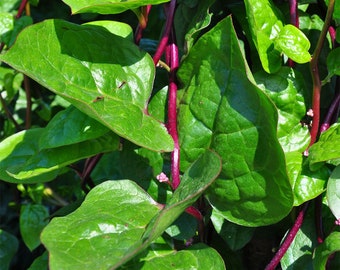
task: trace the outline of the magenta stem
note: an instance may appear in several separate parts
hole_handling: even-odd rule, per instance
[[[169,36],[173,25],[173,21],[175,10],[176,4],[176,0],[171,0],[167,10],[167,18],[164,32],[160,42],[155,53],[153,57],[153,62],[154,60],[155,65],[157,65],[161,57],[164,52],[169,40]]]
[[[324,132],[325,131],[330,127],[332,118],[335,113],[337,113],[340,103],[340,93],[337,93],[335,98],[330,106],[324,121],[321,126],[320,128],[320,132]]]
[[[169,134],[171,135],[174,141],[174,150],[171,154],[171,164],[172,186],[173,190],[177,189],[180,183],[180,169],[179,171],[180,152],[178,139],[177,124],[177,82],[176,73],[179,65],[178,48],[175,41],[174,33],[175,32],[171,31],[170,36],[170,40],[169,44],[166,48],[167,61],[170,67],[169,82],[168,107],[168,122],[167,126]]]
[[[17,15],[14,17],[17,19],[21,17],[24,10],[28,1],[29,0],[22,0],[22,1],[19,7]]]
[[[286,237],[284,241],[277,252],[274,257],[264,270],[275,270],[277,265],[281,262],[280,261],[286,252],[293,241],[298,231],[302,225],[304,218],[306,212],[308,208],[309,202],[306,202],[303,206],[298,215],[293,226]]]
[[[135,42],[138,46],[139,44],[143,34],[143,32],[147,25],[148,20],[148,16],[150,12],[152,5],[148,5],[143,7],[142,8],[144,22],[143,23],[139,23],[136,29],[135,36]]]

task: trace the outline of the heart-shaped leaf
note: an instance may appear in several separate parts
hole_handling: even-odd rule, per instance
[[[70,6],[73,14],[78,13],[90,13],[109,14],[113,14],[120,13],[127,10],[131,9],[135,9],[143,6],[150,5],[154,5],[167,2],[171,1],[169,0],[113,0],[63,0],[66,4]]]
[[[86,25],[80,26],[60,20],[47,20],[25,29],[19,36],[14,46],[5,54],[0,56],[0,60],[4,61],[16,69],[26,74],[41,84],[63,97],[84,113],[94,118],[121,136],[137,144],[156,151],[173,151],[173,142],[164,125],[147,114],[147,105],[152,89],[154,74],[154,65],[151,57],[136,46],[128,39],[113,34],[101,26]]]
[[[251,75],[242,54],[236,34],[230,16],[215,26],[212,30],[201,37],[193,47],[178,71],[178,75],[186,88],[179,110],[179,134],[181,149],[181,165],[183,169],[196,159],[198,155],[208,148],[213,149],[222,157],[223,163],[222,173],[209,189],[207,196],[212,206],[221,212],[225,218],[240,225],[251,226],[263,225],[276,222],[288,214],[292,206],[293,198],[291,189],[286,172],[284,156],[276,135],[277,112],[272,103],[264,93],[251,82]]]
[[[3,269],[10,269],[10,263],[13,257],[17,251],[18,249],[19,243],[16,237],[13,235],[1,229],[0,230],[0,255],[1,253],[0,260],[0,264]]]

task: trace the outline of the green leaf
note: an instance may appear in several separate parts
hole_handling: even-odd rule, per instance
[[[272,1],[268,0],[245,0],[246,11],[253,41],[258,51],[259,56],[263,67],[265,71],[269,73],[273,73],[277,72],[280,68],[282,64],[282,59],[279,51],[274,48],[274,42],[279,33],[283,27],[281,16],[279,10],[275,6]]]
[[[33,250],[40,245],[40,235],[43,229],[48,223],[49,213],[45,206],[36,204],[37,205],[31,204],[26,205],[22,205],[20,213],[20,232],[24,242],[28,248],[32,251]]]
[[[19,32],[23,30],[26,27],[32,24],[33,22],[32,17],[28,16],[23,16],[15,20],[14,21],[14,26],[12,30],[6,33],[3,37],[3,41],[8,47],[12,46],[16,39]]]
[[[326,194],[328,205],[333,214],[338,221],[340,218],[340,166],[337,166],[333,171],[328,181],[327,186],[327,194]]]
[[[340,48],[336,48],[330,52],[327,57],[327,64],[328,72],[332,75],[330,76],[336,75],[340,76]]]
[[[2,180],[14,183],[30,183],[45,182],[55,178],[61,168],[82,159],[104,152],[112,151],[118,149],[119,142],[119,138],[110,132],[105,135],[95,139],[67,146],[63,146],[56,148],[39,151],[39,140],[43,129],[38,128],[17,133],[1,142],[0,147],[0,176]]]
[[[301,64],[309,62],[311,60],[311,56],[308,51],[310,48],[310,43],[308,39],[302,31],[296,27],[288,24],[284,26],[282,30],[279,33],[274,42],[275,46],[277,50],[282,52],[294,61]]]
[[[310,137],[308,128],[301,125],[301,119],[305,116],[306,110],[305,106],[304,89],[305,89],[304,80],[301,74],[297,71],[287,67],[282,67],[276,74],[268,74],[263,71],[258,72],[254,74],[254,78],[257,84],[269,97],[275,104],[279,114],[278,119],[277,135],[280,143],[285,153],[289,152],[298,151],[302,152],[309,146]]]
[[[307,216],[304,221],[301,228],[298,231],[293,241],[284,255],[281,260],[281,266],[283,270],[298,270],[302,269],[307,270],[314,270],[313,268],[312,261],[313,251],[317,244],[315,228],[315,222],[313,217]]]
[[[323,243],[317,247],[315,251],[313,263],[314,269],[325,269],[327,261],[330,255],[336,252],[340,252],[340,232],[334,232],[327,236],[327,237]]]
[[[73,14],[80,13],[90,13],[109,14],[113,14],[120,13],[127,10],[131,9],[135,9],[147,5],[154,5],[162,3],[169,2],[169,0],[138,0],[140,1],[132,0],[63,0],[66,4],[70,6]]]
[[[1,1],[0,4],[0,12],[9,12],[13,10],[15,7],[16,9],[17,3],[18,5],[18,0],[7,0],[5,1]]]
[[[48,270],[48,253],[45,251],[42,255],[35,259],[34,261],[28,269],[29,270]]]
[[[255,228],[248,227],[244,227],[228,221],[223,217],[223,215],[216,210],[212,210],[211,220],[217,232],[227,244],[230,249],[234,251],[238,250],[244,247],[251,239],[254,233]]]
[[[0,230],[0,269],[5,270],[10,269],[10,263],[13,257],[17,251],[18,249],[19,243],[16,237],[9,233],[1,229]]]
[[[147,225],[150,221],[160,210],[161,206],[156,202],[135,183],[128,180],[121,180],[119,181],[107,181],[97,186],[90,191],[82,205],[75,211],[66,217],[54,218],[44,230],[41,237],[43,243],[50,253],[50,269],[82,269],[86,268],[101,269],[108,269],[121,262],[123,257],[141,238]],[[54,237],[57,233],[58,237]]]
[[[0,40],[2,43],[3,39],[2,36],[13,29],[14,25],[14,22],[13,15],[9,13],[3,12],[1,12],[0,15]]]
[[[39,141],[39,147],[42,151],[42,149],[54,148],[62,146],[69,145],[97,138],[109,132],[109,129],[104,126],[97,121],[70,105],[66,110],[60,112],[56,115],[54,117],[43,130],[42,134]]]
[[[0,56],[0,60],[23,72],[44,86],[50,89],[70,102],[81,111],[97,120],[121,136],[137,144],[156,151],[173,151],[173,142],[164,125],[152,117],[146,114],[147,103],[151,93],[154,76],[154,65],[150,56],[143,52],[129,40],[113,34],[102,27],[88,26],[80,26],[60,20],[47,20],[25,29],[19,36],[14,46],[5,54]],[[77,70],[76,75],[73,70]]]
[[[223,165],[222,173],[209,189],[207,196],[212,206],[223,214],[225,218],[240,225],[251,226],[263,225],[277,222],[289,213],[293,202],[291,187],[288,180],[283,153],[276,136],[277,111],[266,95],[252,83],[252,78],[239,46],[238,40],[230,18],[228,17],[215,26],[212,30],[202,36],[193,47],[178,71],[178,76],[186,88],[179,110],[179,136],[181,148],[181,168],[185,168],[207,149],[213,149],[222,157]]]
[[[187,249],[179,251],[173,250],[164,254],[159,254],[160,251],[154,252],[149,252],[146,259],[141,259],[142,263],[134,265],[130,265],[127,269],[134,270],[150,270],[154,269],[175,270],[189,269],[202,270],[209,269],[224,270],[225,266],[223,260],[218,252],[212,248],[207,246],[203,244],[197,244],[192,246]]]
[[[83,25],[90,26],[90,25],[103,27],[113,34],[126,38],[132,42],[133,42],[133,30],[130,25],[121,22],[113,21],[99,20],[101,21],[94,21],[83,24]],[[96,29],[98,28],[93,28]]]
[[[340,124],[338,123],[332,125],[329,129],[322,133],[320,137],[318,142],[314,143],[309,150],[309,156],[308,158],[311,171],[312,170],[316,170],[321,167],[323,162],[330,162],[335,161],[340,158]]]
[[[188,240],[193,237],[195,236],[197,229],[197,219],[191,215],[185,212],[177,218],[171,226],[167,228],[165,232],[174,239],[183,241]]]

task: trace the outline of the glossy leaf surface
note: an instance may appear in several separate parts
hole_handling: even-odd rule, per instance
[[[289,213],[293,202],[293,198],[290,185],[285,170],[285,163],[283,153],[276,136],[277,111],[266,95],[251,82],[251,75],[245,62],[234,30],[231,23],[232,18],[228,17],[215,26],[212,30],[201,37],[194,46],[178,71],[178,75],[185,86],[185,93],[181,101],[179,113],[179,130],[181,150],[181,165],[183,169],[208,148],[217,152],[222,158],[223,165],[221,174],[209,189],[208,198],[213,207],[220,211],[226,219],[239,224],[249,226],[263,225],[276,222]]]
[[[27,28],[20,34],[16,43],[6,54],[2,55],[0,59],[26,74],[41,84],[63,97],[84,113],[94,118],[120,135],[137,144],[156,151],[171,151],[173,147],[173,141],[163,124],[146,114],[146,106],[151,93],[154,76],[154,65],[150,56],[140,50],[129,40],[113,34],[99,26],[95,29],[93,25],[87,26],[80,26],[60,20],[47,20]],[[20,59],[16,56],[20,54]],[[77,69],[77,73],[72,72]]]
[[[280,13],[278,9],[273,5],[272,1],[268,0],[245,0],[246,11],[253,41],[256,47],[264,70],[269,73],[274,73],[279,70],[282,64],[281,53],[274,48],[274,41],[283,27]]]
[[[20,219],[20,232],[25,244],[31,251],[40,245],[40,235],[43,229],[48,223],[49,212],[44,205],[38,205],[29,204],[21,206]]]
[[[308,39],[301,30],[292,25],[285,25],[281,30],[275,40],[275,47],[280,51],[287,55],[291,59],[296,62],[301,64],[309,62],[311,60],[311,56],[308,51],[310,47],[310,43]]]
[[[128,250],[138,242],[143,234],[146,226],[149,222],[160,210],[161,206],[156,203],[152,198],[133,182],[128,180],[121,180],[119,181],[107,181],[99,185],[92,189],[81,206],[75,211],[66,217],[54,218],[42,233],[42,241],[50,253],[50,269],[82,269],[86,268],[103,269],[108,269],[120,262],[122,258]],[[54,236],[58,233],[58,239]],[[94,246],[96,249],[94,253]]]
[[[109,14],[113,14],[120,13],[127,10],[131,9],[135,9],[150,4],[154,5],[166,2],[169,2],[169,0],[111,0],[63,0],[66,4],[70,6],[72,10],[72,13],[90,13]]]
[[[13,235],[1,229],[0,230],[0,265],[1,269],[5,269],[3,270],[9,269],[10,263],[13,257],[17,251],[18,249],[19,243],[16,237]]]
[[[325,269],[327,261],[330,255],[336,252],[340,252],[340,232],[336,231],[338,232],[333,232],[328,236],[327,237],[324,242],[317,247],[315,251],[315,257],[313,261],[314,270],[315,269]]]
[[[327,184],[327,199],[329,207],[336,219],[339,220],[340,218],[340,166],[339,166],[335,168],[330,177]]]
[[[321,166],[323,162],[329,161],[336,160],[340,158],[340,124],[338,123],[332,125],[329,129],[321,134],[319,141],[314,144],[309,150],[309,162],[311,170],[316,170]]]
[[[56,177],[60,168],[64,167],[74,162],[94,155],[99,153],[111,151],[118,149],[119,140],[118,137],[110,132],[101,137],[76,144],[50,149],[39,151],[39,140],[43,130],[44,129],[38,128],[17,133],[1,142],[0,147],[0,175],[2,180],[15,183],[32,183],[49,181]]]

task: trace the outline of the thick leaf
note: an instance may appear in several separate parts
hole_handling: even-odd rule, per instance
[[[0,230],[0,269],[5,270],[9,269],[10,263],[13,257],[17,251],[18,249],[19,243],[16,237],[9,233],[1,229]]]
[[[157,204],[152,198],[133,182],[126,180],[119,181],[107,181],[99,185],[92,189],[81,206],[77,210],[66,217],[54,218],[44,230],[41,237],[43,243],[50,253],[50,269],[104,269],[108,269],[120,262],[127,251],[140,241],[146,226],[150,221],[161,209],[161,205]],[[58,237],[54,237],[57,233]]]
[[[92,25],[96,27],[97,26],[103,27],[107,30],[113,34],[126,38],[133,42],[133,31],[130,25],[129,25],[125,23],[114,21],[101,20],[99,21],[94,21],[83,24],[84,25],[88,26]],[[98,28],[93,28],[96,29]]]
[[[169,0],[137,0],[139,1],[133,0],[63,0],[66,4],[70,6],[73,14],[78,13],[90,13],[109,14],[113,14],[120,13],[127,10],[131,9],[135,9],[147,5],[154,5],[162,3],[169,2]]]
[[[340,76],[340,48],[336,48],[330,52],[327,57],[327,67],[329,72],[333,77],[333,75],[337,75]],[[340,31],[339,29],[338,31]]]
[[[35,259],[34,261],[28,269],[29,270],[48,270],[48,253],[45,251],[42,255]]]
[[[308,51],[310,47],[310,43],[308,39],[301,30],[296,27],[292,25],[285,25],[275,40],[275,45],[276,49],[282,52],[294,61],[301,64],[309,62],[311,60],[311,56]]]
[[[43,229],[48,223],[49,213],[45,206],[41,205],[27,204],[29,205],[22,205],[20,213],[20,232],[24,242],[28,248],[32,251],[33,250],[40,245],[40,235]]]
[[[340,220],[340,165],[333,170],[333,171],[328,181],[327,186],[327,193],[326,195],[328,204],[330,209],[334,215],[337,220]]]
[[[224,218],[222,214],[215,210],[213,210],[211,218],[212,224],[213,222],[214,227],[217,232],[227,244],[230,249],[234,251],[238,250],[244,247],[251,239],[254,233],[255,228],[248,227],[244,227],[228,221]]]
[[[0,39],[1,43],[3,41],[2,36],[3,35],[8,32],[12,30],[14,26],[14,22],[13,15],[9,13],[1,12],[0,15]]]
[[[340,232],[334,232],[327,236],[327,237],[323,243],[317,247],[315,251],[313,263],[314,269],[325,269],[328,258],[331,254],[335,253],[340,251]]]
[[[1,55],[0,59],[26,74],[67,100],[84,113],[94,118],[111,129],[118,134],[137,144],[156,151],[171,151],[173,147],[173,141],[163,124],[146,114],[146,106],[151,93],[154,76],[154,65],[150,56],[140,50],[131,41],[113,34],[102,27],[90,25],[86,26],[80,26],[60,20],[49,20],[36,24],[24,30],[19,36],[14,46],[6,54]],[[20,54],[20,59],[16,56]]]
[[[19,33],[21,31],[26,27],[32,24],[33,22],[32,17],[28,16],[23,16],[15,20],[14,21],[14,26],[12,30],[3,35],[3,37],[1,38],[8,47],[12,46],[17,37],[17,36]]]
[[[183,212],[186,208],[195,202],[198,198],[217,177],[221,169],[221,161],[219,157],[216,153],[207,150],[186,172],[183,176],[180,184],[167,204],[151,221],[148,225],[142,238],[142,242],[137,243],[127,251],[125,255],[114,267],[120,266],[131,259],[131,258],[144,249],[159,237]],[[209,166],[204,166],[204,164],[209,164]]]
[[[322,163],[327,161],[332,162],[332,160],[336,160],[340,158],[340,124],[338,123],[332,125],[329,129],[321,134],[319,141],[312,145],[309,151],[309,158],[308,158],[311,170],[315,170],[322,166]]]
[[[268,74],[263,71],[258,72],[254,74],[254,78],[258,86],[267,94],[277,107],[279,115],[278,120],[277,134],[280,144],[285,152],[299,151],[302,152],[308,147],[310,138],[309,132],[307,127],[303,127],[300,123],[306,112],[305,103],[303,92],[305,88],[303,77],[299,72],[287,67],[282,67],[276,74]]]
[[[199,270],[214,269],[219,270],[224,270],[225,266],[223,260],[217,251],[212,248],[207,246],[203,244],[197,244],[192,246],[187,249],[179,251],[174,250],[170,253],[166,253],[165,255],[157,255],[157,253],[153,256],[144,260],[142,264],[135,267],[131,267],[128,269],[135,270],[152,270],[156,269],[173,270],[192,269]]]
[[[72,106],[70,106],[65,110],[58,113],[48,124],[43,130],[42,134],[39,141],[39,148],[42,149],[54,148],[58,147],[77,143],[97,138],[103,135],[109,131],[109,129],[101,124],[97,121]]]
[[[107,134],[98,138],[75,144],[39,151],[39,140],[43,130],[44,129],[38,128],[17,133],[1,142],[0,147],[0,176],[2,180],[14,183],[28,183],[45,182],[55,178],[61,168],[77,161],[94,155],[99,153],[111,151],[118,149],[119,142],[119,138],[110,132]]]
[[[312,263],[313,250],[317,245],[315,227],[315,222],[313,217],[307,216],[304,221],[301,228],[298,231],[293,241],[284,255],[281,261],[281,266],[283,270],[302,270],[300,269],[309,270],[314,270]]]
[[[199,39],[192,49],[178,71],[178,75],[186,88],[186,92],[181,102],[179,113],[179,131],[181,150],[181,165],[183,169],[208,148],[215,150],[222,158],[223,162],[222,173],[209,189],[208,198],[213,207],[220,211],[226,219],[238,224],[248,226],[257,226],[276,222],[288,214],[292,206],[293,200],[291,188],[288,180],[283,153],[276,136],[277,113],[273,105],[265,94],[250,81],[251,75],[244,60],[230,17],[228,17]]]
[[[246,10],[252,36],[253,41],[258,51],[259,56],[263,67],[266,72],[270,73],[274,73],[278,71],[282,65],[281,52],[274,48],[274,41],[283,27],[283,26],[279,10],[278,10],[270,0],[245,0]]]

